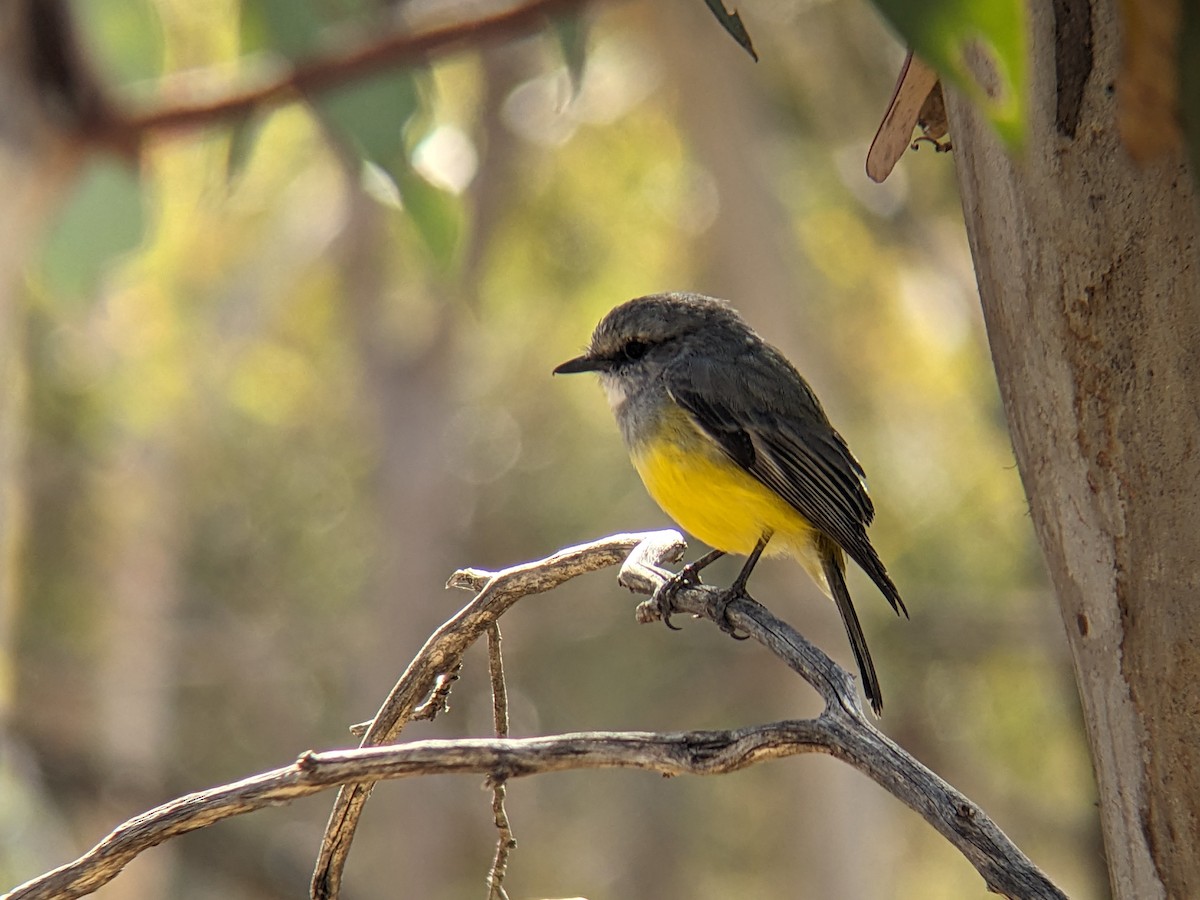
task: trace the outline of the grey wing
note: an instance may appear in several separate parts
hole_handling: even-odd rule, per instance
[[[898,612],[905,609],[899,593],[867,537],[866,527],[873,519],[874,509],[865,487],[862,469],[828,419],[807,383],[782,356],[765,344],[729,363],[691,357],[669,368],[663,375],[670,394],[736,463],[783,498],[817,529],[832,539],[863,568]]]

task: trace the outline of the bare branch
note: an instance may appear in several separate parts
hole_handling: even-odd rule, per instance
[[[1062,900],[1066,897],[1001,830],[981,808],[907,753],[867,720],[852,676],[814,645],[756,601],[738,599],[729,604],[726,614],[734,628],[764,645],[815,688],[827,704],[818,719],[803,723],[781,723],[790,726],[800,724],[812,727],[809,749],[825,752],[853,766],[920,815],[966,857],[984,879],[990,891],[1011,898],[1051,898]],[[713,601],[720,593],[716,588],[701,585],[678,592],[673,600],[677,611],[711,619]],[[628,565],[622,571],[623,584],[640,583],[650,569],[640,565],[632,571]],[[659,617],[656,608],[648,602],[639,605],[638,616],[644,621]]]
[[[506,788],[504,777],[492,776],[493,793],[492,808],[494,823],[498,831],[497,848],[488,878],[489,900],[508,900],[508,896],[503,887],[503,881],[506,874],[509,855],[516,844],[505,806]],[[501,649],[501,633],[497,624],[493,624],[488,631],[488,643],[489,671],[493,701],[494,727],[496,738],[507,738],[509,733],[507,694]]]
[[[3,900],[68,900],[91,893],[112,879],[139,853],[166,840],[228,818],[316,793],[342,783],[382,780],[432,774],[470,774],[512,778],[548,772],[593,768],[639,768],[670,775],[732,772],[761,760],[805,752],[819,745],[819,726],[812,722],[777,723],[729,732],[643,733],[581,733],[530,739],[431,740],[384,747],[304,754],[293,765],[171,801],[125,822],[80,859],[20,886],[4,896]]]
[[[664,734],[591,732],[530,739],[444,740],[303,755],[294,765],[173,801],[126,822],[80,859],[15,889],[4,900],[80,897],[108,882],[138,853],[167,839],[254,809],[286,802],[340,784],[339,805],[348,792],[366,791],[378,780],[433,774],[484,774],[498,784],[519,777],[572,769],[637,768],[672,775],[713,775],[735,771],[761,761],[815,751],[827,753],[854,766],[923,817],[973,864],[993,892],[1012,898],[1066,898],[981,809],[873,727],[863,712],[852,677],[794,630],[753,601],[738,600],[726,610],[735,628],[759,641],[814,686],[825,699],[826,707],[817,719],[779,722],[731,731],[700,731]],[[523,595],[548,590],[569,578],[611,564],[636,547],[620,573],[623,584],[652,592],[668,573],[659,567],[665,559],[677,558],[683,543],[674,531],[648,535],[626,535],[566,550],[545,560],[491,574],[468,569],[455,575],[450,583],[483,588],[473,601],[429,639],[371,726],[365,740],[390,740],[437,685],[437,674],[455,669],[468,644],[493,628],[497,618]],[[715,589],[699,586],[678,591],[674,600],[678,611],[709,618]],[[361,803],[348,815],[331,817],[332,846],[348,848]],[[638,617],[649,621],[658,613],[643,603]],[[344,853],[331,870],[339,881]]]
[[[836,717],[824,715],[814,720],[785,721],[728,731],[698,731],[662,734],[589,732],[528,739],[473,739],[420,741],[403,745],[305,754],[293,765],[169,802],[124,823],[82,858],[6,893],[3,900],[67,900],[90,893],[109,881],[139,853],[163,841],[232,816],[291,801],[342,783],[441,774],[472,774],[514,778],[576,769],[636,768],[668,775],[717,775],[737,771],[762,761],[818,751],[847,760],[896,794],[896,784],[912,780],[924,798],[918,810],[961,849],[971,846],[968,858],[986,856],[989,888],[1013,898],[1064,898],[1016,849],[973,803],[951,790],[879,733],[852,735]]]
[[[393,742],[421,702],[434,690],[440,676],[456,668],[466,650],[477,640],[521,597],[550,590],[578,575],[621,563],[634,549],[645,543],[655,551],[653,564],[681,557],[686,545],[677,531],[621,535],[560,551],[549,558],[493,573],[470,568],[452,574],[447,586],[480,591],[468,605],[430,637],[391,692],[363,738],[361,747],[378,746]],[[373,783],[346,785],[338,794],[325,831],[314,872],[310,893],[318,900],[338,897],[341,877],[357,825]]]
[[[642,768],[673,775],[692,771],[702,775],[738,769],[766,756],[787,755],[777,726],[764,726],[756,731],[683,733],[675,735],[592,733],[568,734],[551,738],[429,741],[383,747],[303,754],[293,765],[174,800],[126,821],[80,859],[21,885],[4,896],[2,900],[67,900],[89,894],[110,881],[138,854],[166,840],[227,818],[313,794],[341,784],[433,774],[471,774],[505,778],[582,768]],[[799,745],[791,752],[804,752]]]

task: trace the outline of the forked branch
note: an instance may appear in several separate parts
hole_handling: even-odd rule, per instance
[[[581,733],[529,739],[476,739],[421,741],[402,745],[368,746],[373,742],[390,742],[430,696],[444,690],[442,675],[455,671],[468,645],[491,632],[498,618],[522,596],[547,591],[576,575],[622,561],[621,584],[649,593],[669,575],[661,563],[678,559],[684,545],[676,532],[658,532],[646,535],[622,535],[563,551],[547,559],[495,573],[464,570],[452,576],[451,585],[479,590],[475,598],[428,640],[369,727],[361,749],[304,754],[293,765],[171,801],[124,823],[83,857],[5,894],[5,900],[82,897],[106,883],[139,853],[165,840],[232,816],[343,785],[329,825],[314,881],[315,896],[336,897],[341,871],[363,803],[375,781],[431,774],[483,774],[498,784],[520,777],[570,769],[637,768],[672,775],[712,775],[735,771],[763,760],[817,751],[837,757],[867,775],[927,820],[975,866],[991,891],[1012,898],[1066,898],[976,805],[874,728],[863,712],[852,677],[807,640],[753,601],[735,601],[726,611],[735,628],[760,642],[813,686],[825,700],[825,710],[815,719],[778,722],[735,730],[664,733]],[[708,618],[713,588],[700,586],[679,591],[674,600],[678,611]],[[657,615],[652,605],[641,604],[638,617],[648,621]]]

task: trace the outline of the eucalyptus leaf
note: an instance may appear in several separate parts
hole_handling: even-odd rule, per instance
[[[226,155],[226,179],[231,182],[240,175],[249,161],[267,118],[264,114],[255,114],[235,120],[230,128]]]
[[[311,0],[241,0],[241,40],[244,52],[270,50],[293,60],[316,52],[322,31],[322,21]]]
[[[462,213],[461,204],[455,196],[431,184],[406,163],[389,171],[395,180],[405,211],[438,268],[447,271],[451,269],[456,258],[462,231]]]
[[[582,85],[587,56],[587,45],[589,30],[584,15],[577,13],[556,17],[552,23],[552,30],[570,78],[573,95],[578,95]]]
[[[405,126],[420,107],[420,96],[413,73],[405,70],[386,73],[341,87],[321,95],[313,101],[323,117],[364,159],[390,170],[404,151],[403,136]]]
[[[727,9],[722,0],[705,0],[706,5],[724,28],[743,49],[747,51],[754,60],[758,61],[758,55],[754,48],[749,34],[744,25],[738,12]]]
[[[980,107],[1000,136],[1016,151],[1023,145],[1027,126],[1028,94],[1028,24],[1025,0],[874,0],[875,5],[917,53],[944,78],[961,89]]]

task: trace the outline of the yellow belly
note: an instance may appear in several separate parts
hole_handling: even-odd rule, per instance
[[[633,450],[633,462],[651,496],[665,512],[686,531],[715,549],[747,556],[766,532],[773,535],[766,551],[768,555],[786,553],[794,556],[824,589],[825,583],[811,525],[787,502],[728,459],[710,439],[690,430],[695,427],[687,424],[682,431],[676,424]]]

